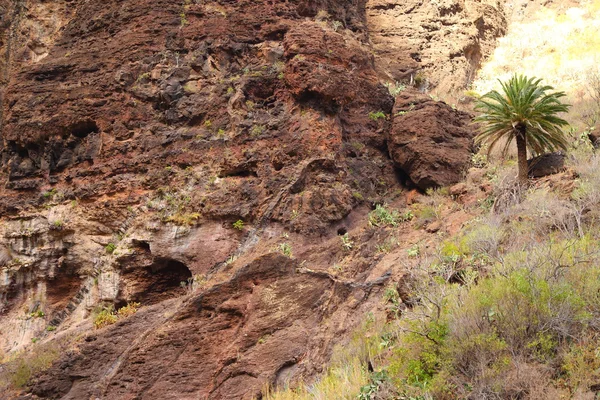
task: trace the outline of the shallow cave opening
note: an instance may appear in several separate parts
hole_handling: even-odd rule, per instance
[[[143,251],[144,252],[150,252],[150,244],[149,242],[144,240],[132,239],[132,243],[135,248]]]
[[[76,270],[73,269],[69,270],[62,269],[58,269],[59,272],[57,276],[52,279],[48,280],[46,292],[47,298],[47,306],[54,313],[64,310],[74,298],[82,287],[83,282]]]
[[[394,169],[397,180],[401,187],[408,189],[411,189],[416,187],[416,186],[412,181],[410,177],[406,172],[401,169],[397,167]]]
[[[319,93],[315,91],[309,90],[305,90],[297,96],[297,101],[305,106],[312,108],[316,110],[321,111],[325,114],[330,115],[337,115],[340,110],[340,105],[333,99],[328,98]]]
[[[283,162],[277,160],[272,162],[273,169],[276,171],[279,171],[285,166]]]
[[[79,138],[84,138],[92,133],[98,133],[99,129],[95,121],[89,119],[85,119],[74,124],[70,126],[69,130],[72,135]]]
[[[133,270],[124,277],[124,280],[128,281],[131,291],[126,297],[131,301],[139,302],[145,305],[154,304],[180,295],[185,294],[189,279],[192,278],[192,274],[188,267],[182,262],[169,258],[161,257],[157,257],[150,266]]]

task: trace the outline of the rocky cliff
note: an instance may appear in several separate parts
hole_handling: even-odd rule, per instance
[[[383,287],[403,276],[402,252],[383,255],[375,247],[393,232],[369,225],[367,214],[375,204],[391,203],[403,208],[408,188],[426,189],[458,182],[470,159],[472,131],[469,115],[421,93],[431,87],[452,91],[464,89],[506,25],[502,5],[484,0],[407,1],[384,0],[204,1],[168,1],[164,0],[50,1],[0,1],[1,190],[0,203],[0,349],[10,360],[34,346],[63,345],[60,356],[20,388],[34,397],[67,399],[186,398],[240,399],[259,395],[267,384],[277,385],[313,377],[327,364],[333,345],[344,340],[365,312],[376,310]],[[91,319],[99,307],[120,307],[132,301],[142,304],[139,312],[108,327],[93,331]],[[427,231],[400,230],[400,249],[426,237]],[[339,234],[352,236],[352,245],[341,246]],[[19,396],[13,384],[8,398]]]

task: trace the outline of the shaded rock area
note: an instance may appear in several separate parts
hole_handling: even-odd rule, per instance
[[[388,145],[391,157],[397,166],[403,170],[417,187],[423,190],[430,188],[445,186],[456,183],[462,179],[470,163],[470,158],[473,151],[473,139],[476,133],[471,124],[472,117],[468,114],[454,109],[444,103],[433,101],[429,96],[406,92],[397,97],[393,112],[394,117],[388,140]]]
[[[561,152],[552,153],[541,155],[528,160],[528,173],[530,177],[537,178],[561,172],[565,170],[565,154]]]

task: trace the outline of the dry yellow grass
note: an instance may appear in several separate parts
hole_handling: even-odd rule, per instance
[[[263,398],[266,400],[329,400],[333,399],[346,400],[356,399],[361,387],[365,385],[369,382],[369,375],[368,373],[358,358],[354,358],[343,365],[337,366],[329,369],[326,374],[313,385],[298,385],[297,388],[278,391],[268,391]]]
[[[278,389],[266,388],[263,400],[355,400],[360,392],[362,387],[369,384],[371,376],[366,366],[366,361],[370,360],[376,367],[381,363],[385,349],[381,344],[381,335],[386,331],[387,327],[384,321],[367,316],[364,324],[353,332],[349,342],[339,346],[334,349],[330,366],[325,373],[312,384],[294,383],[291,387]]]
[[[543,7],[532,15],[511,23],[508,34],[499,40],[496,50],[483,66],[472,86],[475,92],[482,94],[498,87],[498,79],[504,81],[515,73],[542,78],[543,82],[567,93],[569,102],[574,105],[569,115],[575,127],[585,126],[585,116],[594,105],[589,94],[589,74],[600,74],[600,0],[591,0],[574,7],[564,10]]]

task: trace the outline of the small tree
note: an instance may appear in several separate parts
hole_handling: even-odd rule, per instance
[[[479,98],[475,106],[476,110],[483,113],[474,119],[482,124],[482,132],[474,139],[477,144],[488,144],[488,154],[502,139],[506,139],[501,156],[506,157],[511,142],[514,138],[517,144],[518,174],[520,183],[527,183],[528,177],[527,148],[534,157],[548,151],[566,150],[567,142],[562,127],[568,125],[567,121],[556,116],[560,113],[567,112],[570,105],[562,103],[560,99],[565,96],[565,92],[556,92],[548,93],[553,87],[540,85],[541,79],[531,78],[516,74],[506,82],[500,82],[503,94],[493,90]]]

